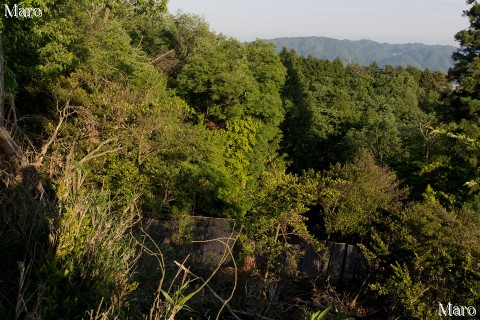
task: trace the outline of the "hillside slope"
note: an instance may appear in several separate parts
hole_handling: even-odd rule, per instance
[[[447,72],[449,68],[453,66],[451,55],[456,51],[457,47],[446,45],[427,45],[419,43],[397,44],[378,43],[374,41],[368,40],[350,41],[352,40],[340,40],[324,37],[286,37],[282,38],[270,39],[265,41],[273,43],[277,46],[278,51],[285,47],[289,50],[294,49],[298,54],[306,56],[311,55],[318,58],[332,60],[338,57],[342,59],[345,63],[355,62],[364,65],[368,65],[375,61],[380,66],[388,65],[399,66],[406,66],[411,65],[422,69],[427,68],[434,70],[440,70]]]

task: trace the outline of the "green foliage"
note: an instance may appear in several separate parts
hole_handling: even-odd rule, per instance
[[[461,46],[449,79],[443,72],[390,66],[346,64],[339,58],[327,61],[285,50],[277,55],[273,46],[259,40],[247,44],[212,32],[202,17],[180,13],[176,16],[166,13],[166,0],[31,1],[21,3],[45,9],[42,19],[1,19],[4,54],[4,79],[11,116],[8,128],[22,146],[25,157],[15,178],[2,171],[0,189],[0,288],[2,297],[15,297],[0,305],[0,317],[25,318],[171,318],[181,313],[209,280],[194,289],[184,265],[168,289],[164,282],[168,268],[161,252],[153,254],[161,270],[153,276],[161,278],[155,295],[149,283],[136,283],[150,275],[133,275],[141,249],[152,254],[152,250],[131,237],[136,218],[150,217],[174,220],[181,231],[177,243],[189,242],[190,215],[229,217],[245,224],[245,244],[266,260],[258,289],[265,299],[270,281],[296,274],[300,243],[317,243],[307,227],[307,212],[322,237],[358,244],[370,260],[371,273],[361,299],[387,308],[390,317],[433,318],[438,300],[472,305],[480,298],[479,249],[479,111],[478,2],[468,1],[471,26],[456,36]],[[313,319],[325,318],[329,309],[306,315]],[[0,152],[0,168],[13,168],[5,157]],[[145,316],[145,305],[153,303],[149,316]],[[451,92],[451,78],[460,86]]]
[[[465,30],[460,31],[455,35],[455,39],[460,43],[460,48],[452,57],[455,62],[455,66],[450,71],[449,75],[451,79],[457,82],[458,87],[446,100],[447,106],[438,113],[442,120],[450,122],[448,126],[440,127],[438,132],[447,135],[451,140],[454,150],[458,151],[458,157],[452,157],[451,165],[456,171],[461,171],[461,181],[470,187],[470,191],[475,190],[475,186],[478,180],[478,175],[479,171],[478,166],[479,155],[478,150],[478,140],[480,136],[479,119],[479,87],[479,64],[480,58],[477,50],[478,44],[478,35],[480,31],[478,21],[480,14],[480,4],[476,1],[470,0],[466,2],[471,5],[470,9],[465,11],[465,16],[469,18],[470,26]],[[463,202],[470,200],[473,192],[469,192],[467,196],[465,191],[461,197]]]
[[[195,54],[196,49],[201,47],[207,43],[215,40],[215,35],[210,30],[208,23],[201,16],[182,13],[180,13],[176,16],[165,17],[166,35],[171,47],[182,64],[188,63],[187,60],[190,56]]]
[[[112,212],[109,198],[107,193],[95,193],[80,184],[86,179],[80,171],[66,176],[63,185],[59,186],[58,197],[62,207],[61,218],[55,222],[55,227],[50,236],[55,248],[54,256],[43,266],[42,273],[45,278],[44,293],[51,299],[42,311],[45,316],[66,319],[72,319],[86,311],[96,309],[103,300],[119,310],[108,310],[117,314],[122,310],[118,307],[126,303],[128,294],[135,290],[137,284],[131,281],[132,269],[137,255],[134,240],[128,236],[128,232],[135,222],[134,218],[136,214],[134,211]]]
[[[220,130],[216,131],[216,135],[224,146],[223,153],[223,158],[225,163],[221,170],[224,172],[224,185],[219,190],[219,197],[235,209],[231,212],[225,212],[229,215],[238,217],[242,217],[251,206],[247,192],[247,188],[252,188],[252,183],[255,183],[252,167],[254,160],[251,156],[254,148],[257,142],[256,132],[260,124],[252,118],[247,118],[244,120],[235,120],[227,122],[225,130]]]
[[[244,45],[236,40],[210,34],[210,36],[201,36],[197,40],[203,42],[194,49],[182,52],[180,48],[174,47],[178,55],[184,56],[184,63],[175,80],[178,91],[195,110],[208,128],[212,130],[219,143],[225,146],[220,148],[224,164],[218,163],[223,180],[218,189],[218,198],[227,205],[223,214],[240,217],[251,207],[251,200],[247,197],[246,189],[254,189],[261,172],[265,170],[268,162],[275,158],[280,134],[279,126],[284,116],[280,94],[280,89],[284,80],[284,69],[272,46],[259,41]],[[198,23],[182,25],[192,29],[191,33],[198,29]]]
[[[166,308],[164,317],[166,319],[172,317],[182,309],[191,310],[186,304],[187,301],[191,299],[194,296],[191,294],[185,296],[184,293],[189,285],[189,281],[187,280],[177,289],[175,291],[172,296],[164,290],[160,290],[165,299],[169,304]]]
[[[248,107],[258,96],[258,88],[256,88],[253,76],[247,65],[243,60],[246,54],[244,45],[232,39],[218,38],[213,41],[202,43],[188,59],[177,79],[180,91],[185,96],[189,98],[188,102],[199,112],[205,114],[207,118],[215,122],[238,118],[244,116]]]
[[[325,319],[325,318],[328,314],[331,308],[332,307],[328,307],[328,308],[322,311],[320,310],[314,313],[309,314],[311,315],[307,315],[303,318],[306,320],[320,320]]]
[[[474,304],[479,294],[476,284],[480,275],[473,266],[479,261],[478,243],[478,214],[468,211],[448,212],[438,204],[429,203],[410,205],[395,218],[396,223],[384,231],[381,237],[388,248],[389,254],[383,256],[380,260],[391,264],[386,267],[384,275],[372,288],[396,302],[392,306],[395,312],[414,318],[421,318],[432,317],[438,313],[437,305],[433,302],[442,301],[457,301],[465,305]]]
[[[218,36],[213,39],[206,39],[189,55],[176,80],[179,91],[195,110],[205,115],[206,120],[213,122],[218,126],[222,127],[226,120],[232,120],[248,116],[253,116],[272,126],[278,126],[283,118],[283,114],[279,92],[284,76],[284,72],[279,60],[276,56],[272,47],[258,41],[251,44],[243,44],[233,39],[228,39],[222,36]],[[272,136],[267,138],[271,140]]]
[[[425,293],[430,288],[425,288],[423,283],[414,282],[410,276],[408,268],[406,265],[400,266],[397,261],[397,265],[392,265],[393,275],[383,286],[373,286],[373,288],[378,290],[380,294],[393,296],[397,297],[402,304],[409,316],[419,317],[420,316],[425,319],[434,317],[434,310],[429,309],[427,304],[422,299]]]
[[[282,61],[289,71],[284,89],[285,105],[287,113],[283,128],[284,136],[283,147],[292,162],[291,168],[297,172],[310,168],[323,170],[336,161],[346,161],[354,159],[357,153],[366,148],[373,154],[378,161],[391,165],[408,158],[419,141],[412,141],[418,130],[418,122],[426,116],[419,106],[424,93],[420,91],[417,80],[403,68],[394,69],[388,65],[382,70],[376,65],[365,67],[353,64],[344,66],[339,59],[332,62],[319,60],[311,57],[306,58],[298,57],[295,53],[284,50],[280,54]]]
[[[470,25],[468,29],[460,31],[455,35],[455,39],[459,42],[460,48],[452,57],[456,64],[449,74],[450,78],[456,81],[460,85],[450,98],[451,107],[444,116],[451,121],[453,120],[458,123],[464,122],[462,126],[464,128],[467,121],[469,127],[474,127],[477,134],[471,138],[478,138],[479,131],[478,127],[479,111],[479,83],[480,57],[477,51],[479,28],[478,21],[480,14],[480,4],[476,1],[470,0],[466,3],[471,4],[471,8],[464,13],[469,19]],[[466,131],[472,131],[465,128]]]
[[[372,225],[376,224],[386,212],[399,209],[401,205],[400,201],[406,197],[406,191],[401,189],[394,173],[386,168],[377,165],[369,154],[364,153],[355,163],[348,163],[342,166],[338,164],[319,177],[318,192],[318,201],[323,210],[325,225],[327,233],[334,233],[338,232],[349,235],[357,234],[363,237],[369,233]]]
[[[307,206],[313,203],[315,196],[315,184],[313,179],[299,177],[285,172],[279,168],[270,172],[264,172],[261,177],[252,208],[246,216],[248,240],[255,240],[255,254],[267,256],[265,277],[267,278],[270,270],[275,273],[295,273],[298,254],[295,248],[290,242],[299,238],[309,243],[316,242],[308,232],[305,224],[306,220],[303,214],[307,211]],[[286,263],[281,263],[276,259],[281,255],[285,255]]]

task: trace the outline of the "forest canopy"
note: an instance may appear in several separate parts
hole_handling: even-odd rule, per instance
[[[260,40],[247,43],[213,32],[204,18],[191,14],[167,12],[167,0],[33,0],[19,2],[18,6],[42,9],[42,17],[23,18],[1,17],[0,29],[0,319],[207,319],[202,311],[214,309],[226,319],[242,312],[246,317],[314,319],[315,312],[334,306],[335,319],[376,314],[378,318],[439,318],[438,302],[480,307],[480,106],[479,2],[469,0],[470,9],[465,12],[471,26],[454,35],[461,48],[452,56],[456,64],[447,72],[411,67],[346,64],[339,59],[323,60],[284,49],[277,54],[275,46]],[[237,258],[239,269],[249,255],[263,256],[264,266],[246,278],[247,293],[236,290],[237,272],[232,295],[216,302],[223,283],[213,288],[214,299],[204,298],[208,288],[172,262],[178,258],[173,247],[148,242],[140,227],[147,218],[171,222],[184,233],[179,241],[188,241],[188,221],[196,216],[227,218],[241,226],[238,238],[243,247]],[[346,243],[360,247],[369,262],[369,276],[361,283],[333,286],[324,279],[310,280],[312,301],[297,299],[283,301],[293,283],[306,279],[284,262],[295,256],[295,245],[302,241],[317,245],[323,240]],[[147,256],[158,264],[154,272],[146,267]],[[226,271],[221,276],[227,284],[234,277]],[[181,271],[185,276],[180,286],[176,282]],[[279,293],[272,297],[273,284]]]

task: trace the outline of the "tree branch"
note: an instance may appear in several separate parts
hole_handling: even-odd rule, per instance
[[[36,167],[40,167],[43,163],[43,161],[50,147],[55,141],[59,133],[62,126],[67,118],[74,113],[68,102],[67,102],[62,110],[58,110],[58,100],[57,103],[57,109],[59,113],[59,119],[57,125],[52,134],[43,146],[40,152],[36,158],[36,160],[34,164],[32,164]]]
[[[165,53],[159,55],[153,60],[150,62],[153,64],[157,63],[158,61],[167,56],[175,52],[174,51],[173,49],[171,50],[170,50]]]
[[[79,162],[79,164],[82,164],[88,161],[102,156],[111,153],[118,151],[122,149],[122,147],[117,147],[113,149],[107,150],[100,152],[101,148],[106,145],[115,140],[117,140],[114,138],[110,138],[102,142],[92,151],[83,157]]]

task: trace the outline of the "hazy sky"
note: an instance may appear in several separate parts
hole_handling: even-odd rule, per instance
[[[234,0],[169,0],[169,9],[173,14],[179,9],[204,16],[214,31],[231,36],[243,41],[249,41],[259,38],[272,38],[286,36],[323,36],[349,40],[369,39],[381,42],[397,43],[418,42],[429,44],[446,44],[457,45],[454,39],[455,33],[468,27],[468,19],[462,16],[462,11],[468,8],[464,0]]]

